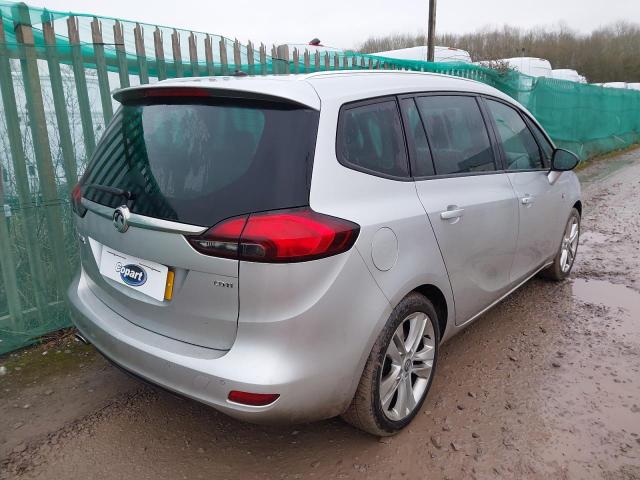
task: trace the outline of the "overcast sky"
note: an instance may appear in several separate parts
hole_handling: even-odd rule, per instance
[[[27,0],[28,4],[45,7],[55,10],[91,13],[217,34],[240,39],[243,44],[248,39],[270,43],[305,43],[314,37],[320,38],[325,45],[346,48],[356,47],[369,36],[400,32],[407,33],[418,33],[426,30],[428,0],[274,0],[270,1],[230,0],[184,0],[167,2],[146,0]],[[525,28],[540,25],[554,25],[562,22],[579,31],[587,32],[604,24],[620,20],[640,22],[640,0],[438,0],[437,27],[438,32],[469,32],[485,26],[500,26],[504,24]]]

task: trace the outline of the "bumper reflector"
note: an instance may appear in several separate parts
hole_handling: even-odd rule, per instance
[[[252,406],[265,406],[270,404],[274,402],[279,398],[279,394],[269,394],[253,393],[238,391],[231,391],[228,396],[228,400],[235,403]]]
[[[172,299],[174,283],[175,272],[171,270],[170,269],[167,273],[167,277],[164,296],[164,299],[168,301]]]

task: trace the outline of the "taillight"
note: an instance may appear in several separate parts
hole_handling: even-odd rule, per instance
[[[83,206],[81,202],[82,196],[81,188],[80,183],[76,184],[71,193],[71,202],[72,208],[75,213],[83,218],[87,211],[86,207]]]
[[[258,262],[279,263],[298,262],[322,258],[348,251],[354,244],[359,232],[359,226],[353,222],[315,212],[308,208],[302,209],[286,210],[252,214],[248,216],[237,217],[226,220],[214,226],[201,235],[186,237],[190,244],[201,253],[209,255]]]

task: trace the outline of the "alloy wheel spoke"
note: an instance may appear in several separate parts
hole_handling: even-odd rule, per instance
[[[402,412],[403,416],[409,415],[415,407],[416,403],[413,391],[413,387],[411,381],[411,375],[407,375],[404,379],[402,383],[402,387],[405,391],[406,400],[405,401],[405,411]]]
[[[390,403],[393,397],[397,390],[400,383],[400,379],[399,374],[400,370],[399,368],[393,369],[393,367],[391,371],[382,381],[380,387],[381,402],[384,409],[388,409]]]
[[[427,316],[421,313],[417,313],[410,321],[410,328],[405,346],[407,352],[415,353],[422,339],[427,322]]]
[[[419,363],[413,366],[412,372],[417,376],[425,379],[429,379],[432,370],[433,364],[432,360],[427,360]]]

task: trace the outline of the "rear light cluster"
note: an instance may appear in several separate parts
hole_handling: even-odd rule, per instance
[[[186,237],[188,241],[198,252],[212,256],[258,262],[279,263],[299,262],[332,256],[349,250],[354,244],[359,232],[359,226],[353,222],[322,214],[317,213],[308,208],[303,209],[285,210],[252,214],[228,219],[219,223],[200,235]]]
[[[80,184],[78,183],[73,189],[71,195],[71,205],[73,210],[78,216],[82,217],[86,214],[87,210],[81,202],[82,198],[82,193]]]

